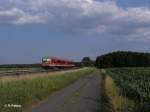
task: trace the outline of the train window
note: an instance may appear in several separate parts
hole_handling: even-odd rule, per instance
[[[48,62],[51,62],[51,59],[47,59]]]
[[[45,62],[50,62],[51,60],[52,59],[43,58],[42,61]]]
[[[43,62],[46,62],[48,60],[46,59],[42,59]]]

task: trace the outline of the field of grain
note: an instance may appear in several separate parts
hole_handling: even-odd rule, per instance
[[[36,76],[29,76],[21,78],[14,78],[14,77],[10,79],[9,78],[3,79],[0,80],[0,112],[22,112],[24,108],[36,102],[40,101],[48,96],[53,92],[64,87],[78,79],[94,71],[94,69],[92,68],[82,68],[84,69],[73,70],[61,72],[50,73],[50,74],[48,73],[44,75],[40,75],[40,74]],[[22,107],[18,108],[12,108],[10,104],[16,105],[20,105]]]
[[[134,101],[136,105],[135,104],[134,110],[137,112],[150,112],[150,68],[113,68],[111,69],[107,69],[107,73],[111,76],[116,84],[121,90],[120,92],[125,96],[130,99]]]

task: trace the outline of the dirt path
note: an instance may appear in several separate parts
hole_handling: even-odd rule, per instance
[[[80,79],[73,84],[61,90],[56,92],[53,94],[46,100],[36,106],[29,109],[25,112],[98,112],[100,109],[100,85],[101,77],[100,75],[92,74],[88,76],[87,76],[84,78]]]

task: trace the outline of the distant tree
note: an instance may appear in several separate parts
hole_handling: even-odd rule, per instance
[[[86,67],[93,66],[94,66],[94,62],[88,57],[84,57],[81,62],[81,65]]]
[[[74,62],[75,66],[78,67],[82,67],[82,66],[81,62]]]

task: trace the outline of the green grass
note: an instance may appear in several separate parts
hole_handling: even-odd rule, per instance
[[[132,112],[133,112],[133,109],[136,112],[150,112],[150,68],[114,68],[110,69],[107,69],[107,73],[112,77],[115,83],[120,89],[120,94],[122,94],[129,99],[133,100],[135,103],[136,104],[134,108],[133,106]]]
[[[4,81],[0,81],[0,112],[22,112],[24,108],[25,108],[34,103],[42,100],[48,96],[53,92],[58,90],[68,85],[78,79],[92,72],[94,72],[95,69],[91,68],[83,68],[85,69],[74,70],[69,72],[65,72],[60,74],[58,73],[54,75],[49,75],[33,77],[16,80]],[[13,104],[22,105],[22,108],[5,108],[4,105],[6,104]]]
[[[101,70],[102,79],[101,83],[102,81],[101,87],[102,85],[101,90],[102,91],[101,95],[102,99],[101,97],[101,112],[130,112],[131,108],[134,106],[134,102],[131,100],[130,100],[126,97],[120,93],[120,89],[117,86],[112,78],[107,74],[106,75],[106,71],[105,70]]]

